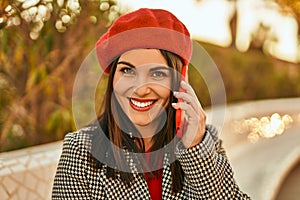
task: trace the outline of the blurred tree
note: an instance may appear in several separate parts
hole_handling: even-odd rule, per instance
[[[20,1],[0,1],[0,22],[2,30],[0,30],[0,91],[0,152],[62,139],[65,133],[74,129],[71,106],[72,88],[76,72],[84,58],[94,47],[95,42],[115,18],[119,16],[119,10],[116,1],[101,0],[79,1],[71,0],[65,1],[34,0]]]
[[[85,1],[81,0],[59,0],[55,1],[51,0],[17,0],[3,1],[0,2],[0,29],[7,27],[16,26],[21,25],[24,21],[29,27],[29,34],[31,39],[37,39],[39,36],[44,26],[46,21],[52,21],[57,31],[61,32],[65,32],[70,25],[74,24],[78,20],[79,16],[83,17],[82,12],[88,12],[87,10],[91,9],[95,11],[96,7],[96,13],[91,13],[89,20],[95,22],[99,19],[102,21],[104,26],[108,27],[111,23],[119,14],[119,8],[116,0],[89,0]]]

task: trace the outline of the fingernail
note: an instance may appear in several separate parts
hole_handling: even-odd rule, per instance
[[[172,106],[175,107],[176,107],[177,103],[172,103]]]
[[[173,95],[174,93],[175,97],[178,93],[178,91],[173,91]]]

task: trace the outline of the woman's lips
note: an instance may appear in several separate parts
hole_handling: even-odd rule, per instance
[[[143,99],[129,98],[130,105],[134,110],[141,111],[147,111],[151,109],[156,101],[156,100]]]

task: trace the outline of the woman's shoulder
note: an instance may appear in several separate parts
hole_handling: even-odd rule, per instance
[[[85,127],[72,132],[67,133],[64,138],[63,144],[62,151],[59,161],[58,168],[59,173],[67,173],[72,176],[83,178],[83,173],[93,173],[95,170],[94,166],[94,162],[91,158],[91,147],[93,131],[95,131],[95,128],[91,126]]]
[[[84,127],[72,132],[67,133],[64,138],[63,143],[63,147],[66,148],[83,148],[90,149],[91,147],[92,139],[96,130],[97,130],[97,126],[91,125],[87,125],[89,126]]]

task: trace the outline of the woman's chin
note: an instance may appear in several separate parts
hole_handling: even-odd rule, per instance
[[[141,121],[143,122],[138,121],[134,122],[136,121],[133,121],[134,125],[138,127],[147,127],[151,125],[151,122]]]

